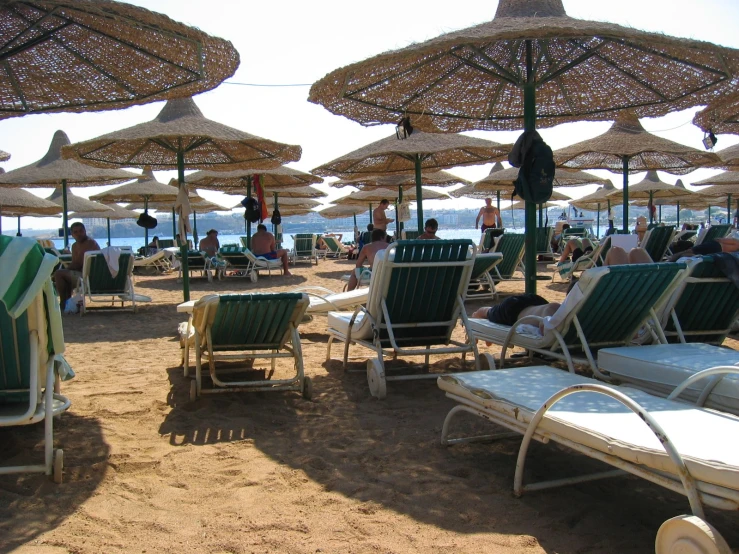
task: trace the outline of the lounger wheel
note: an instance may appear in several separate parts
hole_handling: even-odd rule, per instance
[[[258,274],[257,272],[253,270],[250,274],[250,279],[252,283],[256,283],[258,279]]]
[[[709,524],[696,516],[677,516],[666,521],[660,526],[655,543],[655,554],[731,554],[731,550],[721,535]]]
[[[492,370],[496,369],[495,361],[493,356],[489,353],[480,354],[480,364],[481,370]]]
[[[375,359],[370,359],[367,363],[367,377],[371,395],[379,399],[384,399],[386,396],[386,384],[383,367],[379,360]]]
[[[190,400],[193,401],[197,399],[197,384],[195,380],[192,380],[190,385],[190,389],[189,396]]]
[[[54,451],[53,464],[53,482],[60,485],[63,481],[63,459],[64,457],[62,449],[57,449]]]
[[[302,397],[306,400],[312,400],[312,396],[313,392],[312,388],[312,380],[307,376],[303,378],[302,389]]]

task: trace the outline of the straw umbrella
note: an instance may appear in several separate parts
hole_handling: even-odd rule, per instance
[[[600,237],[600,216],[601,204],[607,202],[607,213],[610,214],[611,208],[611,199],[607,197],[609,193],[616,190],[613,184],[610,180],[606,180],[605,184],[594,192],[589,195],[571,201],[570,204],[577,209],[595,211],[597,212],[597,224],[596,235]]]
[[[739,171],[726,171],[716,175],[690,184],[697,186],[712,185],[702,189],[696,193],[704,197],[719,197],[726,196],[727,213],[729,218],[731,213],[731,204],[732,198],[737,198],[737,209],[739,209]],[[710,218],[710,210],[709,212],[709,220]]]
[[[31,193],[20,188],[0,188],[0,234],[2,231],[2,217],[18,217],[18,233],[20,233],[20,217],[28,215],[33,216],[49,216],[59,214],[63,210],[59,205],[39,197]]]
[[[127,4],[105,0],[86,1],[72,0],[4,1],[0,7],[0,25],[2,32],[4,73],[7,77],[0,86],[0,119],[32,113],[67,111],[76,112],[118,109],[173,97],[193,95],[213,88],[235,73],[240,58],[230,42],[210,36],[195,28],[178,23],[161,14]]]
[[[530,130],[576,120],[611,120],[617,111],[632,108],[639,117],[654,116],[708,102],[730,88],[739,58],[739,52],[708,43],[665,36],[607,23],[578,20],[567,16],[561,0],[500,0],[493,21],[382,54],[331,72],[312,86],[308,100],[366,125],[382,122],[393,123],[409,115],[417,128],[424,130],[521,129]],[[535,293],[535,232],[529,231],[526,238],[526,291]],[[535,209],[533,203],[527,210],[526,228],[535,229]]]
[[[212,169],[217,167],[226,170],[243,168],[258,169],[270,169],[299,159],[301,154],[300,146],[287,145],[252,135],[205,118],[191,98],[181,98],[168,101],[154,120],[70,146],[65,151],[65,155],[98,167],[150,167],[163,170],[177,169],[179,188],[185,191],[185,169]],[[189,230],[189,222],[181,216],[190,210],[185,196],[180,209],[180,230],[183,241],[182,251],[183,267],[183,292],[185,300],[189,300],[189,275],[186,252],[186,234]]]
[[[643,127],[634,113],[628,111],[621,113],[608,131],[600,136],[554,151],[554,155],[557,165],[581,169],[606,169],[623,175],[623,229],[628,232],[628,202],[631,188],[628,183],[629,173],[650,170],[659,170],[678,175],[684,175],[701,166],[718,166],[721,160],[714,154],[683,145],[648,133]]]
[[[0,162],[4,162],[9,160],[11,156],[9,153],[5,152],[0,150]]]
[[[377,141],[320,166],[312,171],[317,175],[347,178],[400,175],[414,172],[418,205],[417,209],[419,233],[424,229],[422,201],[423,169],[438,170],[459,166],[484,164],[504,158],[511,149],[511,145],[502,145],[495,142],[457,134],[426,133],[419,131],[415,131],[402,141],[395,135]],[[401,195],[399,201],[404,201]]]
[[[713,133],[720,134],[724,133],[733,134],[739,134],[739,93],[735,93],[715,100],[708,105],[694,116],[693,123],[707,133]]]
[[[331,205],[317,212],[321,216],[328,219],[335,219],[353,217],[354,231],[354,239],[358,241],[359,229],[357,223],[357,216],[362,214],[366,211],[362,206],[342,205]]]
[[[661,180],[655,170],[650,170],[646,174],[643,180],[634,185],[630,185],[626,193],[622,190],[616,189],[608,194],[608,198],[617,201],[621,201],[625,205],[629,197],[634,200],[640,199],[648,201],[648,204],[654,205],[654,199],[658,198],[665,199],[682,199],[689,200],[694,193],[686,189],[672,185]],[[653,223],[653,212],[650,208],[649,213],[649,224]]]
[[[115,203],[110,204],[105,204],[110,210],[102,213],[95,211],[76,211],[70,214],[70,218],[78,218],[82,219],[91,218],[106,218],[107,236],[107,243],[109,247],[111,243],[111,234],[110,221],[112,220],[138,219],[139,213],[133,211],[120,206]]]
[[[105,185],[119,183],[134,179],[138,176],[128,171],[117,169],[104,169],[94,168],[76,161],[61,159],[61,150],[63,146],[70,144],[68,136],[62,130],[55,132],[48,151],[45,156],[36,162],[0,175],[0,187],[12,186],[16,187],[56,187],[61,185],[61,202],[63,209],[63,221],[64,243],[65,248],[69,245],[68,230],[68,187]]]

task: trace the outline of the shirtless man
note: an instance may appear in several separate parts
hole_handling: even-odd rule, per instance
[[[385,211],[389,206],[389,200],[383,199],[380,203],[378,207],[373,210],[373,219],[374,229],[379,229],[383,230],[387,233],[387,225],[395,220],[386,217]]]
[[[206,256],[211,258],[215,257],[220,247],[220,245],[217,237],[218,235],[218,230],[212,229],[207,232],[206,236],[199,243],[199,251],[205,252]]]
[[[53,276],[62,311],[63,311],[67,301],[72,295],[72,293],[82,275],[81,271],[83,266],[85,252],[100,250],[100,247],[96,241],[87,236],[84,224],[80,222],[74,222],[70,228],[71,234],[75,241],[71,248],[72,259],[70,264],[64,269],[60,269],[55,272]]]
[[[356,289],[358,285],[358,279],[357,274],[361,272],[364,261],[368,260],[371,269],[373,265],[376,254],[381,250],[386,249],[389,245],[386,239],[386,233],[384,230],[375,228],[372,232],[372,242],[364,246],[358,256],[355,269],[351,275],[347,288],[348,291]]]
[[[502,228],[503,225],[499,210],[496,207],[492,206],[492,198],[486,198],[485,200],[486,206],[480,209],[476,219],[476,230],[479,226],[480,219],[482,218],[482,225],[481,230],[483,234],[487,228]]]
[[[436,219],[432,218],[425,221],[425,232],[417,237],[418,240],[439,240],[439,238],[436,234],[438,227],[438,223]]]
[[[257,232],[251,238],[251,249],[255,256],[261,257],[270,260],[281,259],[283,266],[283,274],[286,276],[291,276],[288,267],[288,251],[284,249],[276,249],[275,237],[269,232],[264,224],[257,225]]]

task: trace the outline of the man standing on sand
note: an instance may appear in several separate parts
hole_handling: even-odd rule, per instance
[[[482,223],[481,232],[484,233],[487,228],[503,228],[503,225],[499,210],[496,207],[492,206],[492,198],[486,198],[485,200],[486,206],[480,209],[476,219],[476,230],[479,226],[480,219],[482,218]]]
[[[389,206],[389,200],[383,199],[380,203],[378,207],[373,210],[373,221],[374,229],[379,229],[385,231],[387,234],[387,225],[395,220],[386,217],[385,211]]]
[[[70,227],[71,234],[75,241],[71,248],[72,259],[70,263],[66,268],[57,270],[53,276],[55,285],[59,298],[61,309],[64,310],[67,301],[72,295],[72,293],[82,275],[84,256],[85,252],[100,250],[100,247],[95,240],[87,236],[84,224],[80,222],[75,222]]]
[[[376,254],[381,250],[386,249],[389,245],[386,239],[386,233],[384,230],[375,228],[372,232],[372,242],[364,246],[358,256],[355,269],[351,275],[347,288],[348,291],[354,290],[358,285],[359,280],[357,275],[361,275],[363,264],[365,260],[369,261],[370,269],[372,269]]]
[[[291,276],[288,267],[288,251],[284,249],[277,250],[276,247],[275,237],[269,232],[264,224],[257,225],[257,232],[251,238],[251,249],[255,256],[264,258],[270,260],[281,259],[283,266],[283,274],[286,276]]]

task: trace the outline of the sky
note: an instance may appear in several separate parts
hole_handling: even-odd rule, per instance
[[[273,0],[267,3],[236,0],[134,0],[130,2],[231,41],[242,57],[236,74],[213,90],[194,97],[205,117],[249,133],[281,142],[302,145],[302,159],[289,165],[304,172],[393,133],[394,126],[364,127],[307,101],[309,85],[334,69],[391,50],[493,19],[497,1],[457,0],[452,3],[433,0],[378,0],[360,5],[334,0]],[[703,40],[739,49],[739,1],[731,0],[625,0],[618,1],[564,0],[564,7],[570,17],[614,23],[673,36]],[[29,115],[0,121],[0,148],[13,157],[0,165],[7,171],[38,161],[46,153],[55,130],[63,129],[74,143],[154,119],[164,104],[160,102],[121,110],[80,114]],[[659,118],[642,120],[643,127],[659,136],[701,149],[703,133],[690,122],[697,108]],[[604,133],[611,123],[578,122],[539,131],[553,150]],[[474,181],[488,175],[490,164],[449,170],[459,176]],[[46,229],[59,227],[59,218],[22,218],[22,228]],[[503,143],[514,142],[520,132],[475,132],[471,135]],[[428,208],[477,207],[479,201],[457,200],[424,202]],[[701,169],[681,178],[687,184],[714,175],[718,170]],[[236,198],[201,190],[202,197],[231,206]],[[739,136],[719,135],[717,151],[739,142]],[[590,193],[598,187],[592,186],[563,189],[574,198]],[[85,197],[106,189],[98,187],[73,188],[74,193]],[[3,230],[15,229],[16,218],[2,218]],[[593,173],[611,179],[620,187],[621,177],[605,171]],[[166,183],[177,172],[156,172],[157,179]],[[660,172],[661,179],[673,184],[678,177]],[[320,185],[334,197],[347,193]],[[48,196],[52,189],[29,189],[36,194]],[[643,178],[643,173],[629,177],[632,184]]]

